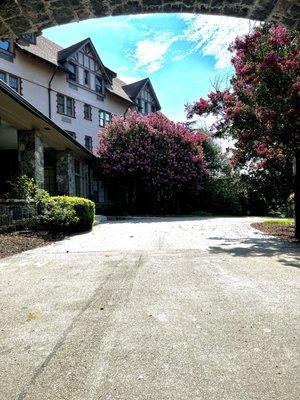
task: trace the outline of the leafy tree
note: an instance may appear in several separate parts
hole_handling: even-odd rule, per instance
[[[202,210],[215,213],[240,215],[246,213],[246,195],[245,186],[239,175],[232,167],[227,156],[222,150],[220,145],[207,133],[208,139],[203,144],[207,173],[204,179],[203,188],[199,197],[199,206]]]
[[[254,28],[251,33],[241,38],[237,38],[229,50],[234,53],[232,60],[235,73],[231,81],[231,88],[226,90],[217,90],[209,94],[207,99],[202,98],[194,104],[188,107],[189,116],[214,114],[218,120],[212,129],[217,137],[233,137],[236,141],[232,159],[232,164],[248,170],[248,177],[252,177],[256,182],[264,182],[261,189],[266,197],[265,201],[269,201],[268,197],[283,202],[292,191],[292,165],[295,152],[299,161],[299,150],[295,144],[299,139],[300,123],[300,74],[299,51],[299,38],[296,32],[288,31],[283,25],[273,26],[267,24]],[[296,181],[296,201],[299,202],[299,177]]]
[[[125,200],[129,206],[129,212],[146,211],[150,208],[154,211],[177,211],[185,209],[194,194],[198,193],[201,188],[202,179],[205,173],[202,143],[206,139],[206,135],[198,133],[194,134],[183,124],[174,123],[161,114],[151,114],[144,116],[136,113],[132,113],[125,119],[116,116],[101,135],[98,152],[99,158],[99,175],[108,182],[112,180],[125,190],[126,196]]]

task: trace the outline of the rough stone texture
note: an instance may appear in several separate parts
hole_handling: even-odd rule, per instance
[[[18,155],[19,167],[21,174],[24,174],[31,178],[35,179],[36,183],[40,188],[44,188],[44,148],[42,140],[38,134],[34,130],[28,131],[24,131],[18,130]]]
[[[159,0],[68,0],[64,1],[56,0],[3,0],[1,4],[0,27],[0,37],[16,37],[24,33],[31,31],[38,31],[51,26],[97,17],[112,15],[120,15],[144,13],[157,13],[180,12],[197,13],[232,16],[261,20],[270,20],[279,21],[289,26],[300,29],[299,11],[299,0],[293,0],[187,0],[181,1]]]
[[[74,159],[70,151],[65,151],[57,152],[56,172],[56,176],[57,190],[59,194],[67,195],[71,195],[75,194],[75,178],[74,163]]]
[[[28,220],[37,215],[37,210],[35,204],[29,204],[24,201],[10,199],[4,202],[0,203],[0,227],[7,227],[15,224],[23,220]]]

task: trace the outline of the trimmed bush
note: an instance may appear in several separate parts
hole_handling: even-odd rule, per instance
[[[52,196],[50,199],[42,216],[44,226],[51,231],[76,232],[86,231],[91,229],[93,225],[95,214],[95,204],[90,200],[81,197],[61,196]]]

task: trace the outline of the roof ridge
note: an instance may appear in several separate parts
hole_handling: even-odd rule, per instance
[[[140,80],[132,82],[133,83],[127,84],[126,85],[126,86],[135,85],[142,82],[145,82],[150,78],[146,77],[148,78],[144,78]]]

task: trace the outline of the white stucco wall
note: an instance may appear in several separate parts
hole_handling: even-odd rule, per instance
[[[98,145],[98,135],[102,129],[99,126],[99,109],[107,111],[113,114],[124,115],[130,104],[118,96],[107,93],[103,101],[99,100],[95,91],[89,90],[82,86],[77,86],[77,91],[67,82],[66,74],[57,70],[53,79],[51,86],[51,119],[61,127],[66,130],[75,132],[77,140],[83,145],[85,144],[85,135],[93,137],[93,148],[95,152]],[[47,116],[49,116],[48,85],[55,68],[45,62],[23,53],[17,50],[13,63],[0,58],[0,70],[13,74],[21,78],[22,86],[22,96]],[[57,113],[57,93],[61,93],[75,99],[75,118],[65,117]],[[86,103],[92,106],[92,121],[84,120],[84,104]],[[79,69],[79,78],[82,83],[83,70]],[[94,87],[93,81],[90,87]]]

